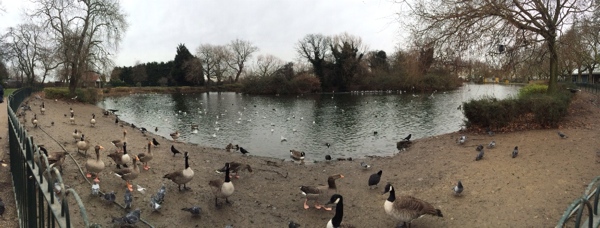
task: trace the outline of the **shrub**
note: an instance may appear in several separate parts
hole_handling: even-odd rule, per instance
[[[530,84],[520,89],[518,95],[519,98],[523,98],[527,96],[538,94],[545,94],[547,91],[548,86],[543,84]]]
[[[98,91],[94,88],[88,88],[84,89],[76,89],[75,92],[77,98],[76,100],[81,102],[95,104],[99,99]],[[53,87],[55,88],[44,88],[45,97],[49,99],[71,99],[72,97],[70,96],[69,89],[63,87],[59,88]]]

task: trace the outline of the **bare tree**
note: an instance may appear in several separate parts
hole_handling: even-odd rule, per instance
[[[268,55],[259,55],[256,59],[254,70],[253,70],[255,75],[260,77],[264,77],[271,76],[277,69],[281,68],[284,64],[284,62],[280,59],[272,55],[266,54]]]
[[[106,67],[113,63],[110,59],[111,51],[116,50],[124,32],[128,27],[125,16],[120,7],[119,1],[115,0],[35,0],[34,2],[38,7],[32,15],[33,17],[41,19],[43,25],[53,37],[54,42],[60,47],[60,56],[65,65],[68,70],[69,90],[73,95],[84,72]]]
[[[213,79],[216,80],[217,84],[220,84],[227,73],[228,68],[227,61],[231,54],[225,46],[219,45],[204,44],[197,48],[197,55],[200,59],[202,63],[202,68],[209,84],[211,83]]]
[[[325,71],[326,59],[330,53],[329,46],[331,39],[321,34],[309,34],[304,37],[297,45],[296,49],[299,55],[303,58],[308,60],[312,64],[315,75],[323,82],[325,81]]]
[[[9,43],[10,50],[9,55],[15,59],[17,64],[16,67],[21,71],[22,71],[26,78],[27,84],[32,85],[35,79],[36,67],[39,63],[41,58],[40,54],[42,47],[42,32],[41,28],[33,24],[21,24],[17,26],[9,28],[8,35],[10,39]]]
[[[594,0],[558,0],[554,1],[534,0],[442,0],[435,1],[420,0],[415,5],[411,5],[406,1],[402,1],[410,6],[417,22],[413,28],[414,35],[424,43],[435,44],[437,50],[451,51],[456,55],[466,53],[473,49],[485,50],[500,45],[525,46],[532,42],[543,42],[548,53],[549,93],[557,90],[558,63],[557,38],[568,23],[573,22],[574,18],[590,11],[594,5]],[[496,51],[500,53],[504,51],[500,48]]]
[[[237,39],[232,41],[228,45],[229,50],[231,53],[230,59],[226,62],[234,71],[235,75],[234,82],[238,81],[240,76],[244,70],[244,66],[245,64],[254,52],[258,51],[258,48],[248,41],[247,41]]]

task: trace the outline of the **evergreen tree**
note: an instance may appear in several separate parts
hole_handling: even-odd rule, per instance
[[[184,44],[179,44],[177,48],[177,53],[174,60],[173,66],[171,69],[170,75],[172,79],[176,84],[178,86],[183,86],[190,85],[190,84],[186,79],[186,74],[185,67],[184,63],[193,58],[193,56],[185,46]]]

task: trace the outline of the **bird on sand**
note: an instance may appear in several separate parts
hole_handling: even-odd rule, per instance
[[[174,145],[171,146],[171,151],[173,154],[174,157],[176,154],[181,154],[181,152],[174,147]]]
[[[239,147],[240,152],[244,155],[248,154],[249,152],[245,149],[243,147]]]
[[[482,148],[481,152],[480,150],[476,158],[475,157],[475,161],[479,161],[479,160],[483,159],[484,154],[484,150]]]
[[[463,192],[463,188],[464,189],[462,184],[460,180],[459,180],[456,186],[455,185],[452,189],[455,195],[459,195]]]
[[[568,136],[563,133],[559,131],[558,130],[558,134],[560,138],[564,139],[568,137]]]
[[[518,151],[519,153],[518,149],[518,145],[517,147],[516,145],[512,153],[512,158],[516,158],[518,155]]]
[[[409,134],[408,136],[403,139],[403,141],[410,141],[412,134]]]
[[[368,184],[370,188],[371,189],[376,188],[378,183],[379,183],[381,178],[382,172],[382,170],[377,171],[379,172],[373,174],[369,177]]]
[[[361,167],[365,169],[367,169],[371,167],[371,166],[363,161],[363,162],[360,163]]]

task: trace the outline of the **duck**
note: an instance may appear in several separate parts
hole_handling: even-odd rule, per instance
[[[225,147],[227,148],[225,148],[227,152],[231,152],[231,149],[235,148],[234,147],[232,143],[230,143]]]
[[[336,194],[332,195],[328,203],[329,204],[336,204],[336,208],[335,213],[332,219],[329,220],[326,226],[328,228],[355,228],[355,226],[351,224],[345,223],[342,222],[343,216],[343,198],[344,197],[339,194]]]
[[[45,114],[45,110],[46,111],[44,102],[42,102],[40,110],[40,112],[43,116]]]
[[[90,121],[91,127],[94,127],[96,123],[95,116],[95,114],[92,114],[92,119]]]
[[[75,119],[74,114],[75,113],[71,112],[70,117],[70,124],[74,125],[75,123]]]
[[[34,128],[37,128],[38,122],[37,118],[37,114],[34,114],[34,116],[31,120],[32,124],[33,124]]]
[[[219,198],[225,198],[226,202],[226,203],[230,203],[228,199],[234,192],[235,189],[233,184],[230,179],[230,163],[225,163],[225,177],[224,181],[220,179],[216,179],[209,181],[209,185],[211,188],[215,197],[215,206],[219,208],[218,199]]]
[[[332,209],[327,207],[320,204],[319,201],[326,199],[331,195],[337,192],[337,188],[334,180],[345,177],[341,174],[336,174],[328,177],[328,186],[301,186],[300,190],[301,190],[302,194],[306,196],[304,204],[304,209],[308,209],[309,207],[307,203],[308,199],[316,201],[315,208],[318,209],[324,208],[326,210],[330,210]]]
[[[133,167],[131,168],[124,168],[117,171],[116,174],[118,176],[122,179],[126,181],[127,188],[131,191],[133,191],[133,187],[131,183],[130,182],[135,179],[139,176],[139,168],[137,165],[137,161],[139,161],[139,159],[136,155],[133,159]]]
[[[127,131],[125,130],[123,130],[123,138],[121,139],[112,140],[111,143],[112,144],[118,149],[122,149],[123,147],[123,146],[127,140],[126,137]]]
[[[179,138],[180,134],[177,130],[173,133],[170,133],[170,136],[175,140],[177,140]]]
[[[178,184],[178,188],[180,192],[181,190],[181,184],[185,187],[182,189],[186,190],[191,189],[185,185],[192,180],[194,176],[194,172],[192,168],[189,165],[189,161],[188,152],[184,153],[185,164],[185,168],[181,170],[180,170],[170,173],[164,175],[163,178],[166,178],[172,181],[177,184]]]
[[[92,172],[95,176],[94,182],[98,183],[100,182],[98,177],[100,172],[104,170],[105,166],[104,162],[101,160],[100,155],[100,150],[104,149],[105,148],[99,145],[97,145],[93,148],[95,149],[96,157],[95,159],[91,158],[89,158],[86,162],[85,166],[87,171],[86,177],[89,178],[93,177],[92,176]]]
[[[76,141],[77,142],[80,140],[82,132],[81,132],[76,129],[75,130],[72,134],[72,136]]]
[[[389,182],[385,187],[384,194],[389,192],[389,196],[384,203],[384,209],[387,214],[397,220],[403,223],[403,226],[406,227],[406,223],[408,223],[408,227],[410,227],[412,221],[425,215],[429,215],[443,217],[441,210],[435,208],[429,203],[411,196],[401,196],[396,199],[395,191],[392,185]]]
[[[145,170],[149,170],[151,168],[148,166],[148,162],[153,159],[153,156],[151,152],[152,143],[153,142],[149,141],[147,147],[147,153],[140,153],[136,156],[139,158],[143,165],[143,169]]]
[[[253,171],[250,165],[238,162],[229,162],[229,167],[230,173],[234,173],[236,174],[234,178],[239,179],[239,175],[238,174],[240,171],[247,170],[250,172],[254,172]],[[216,171],[219,173],[226,172],[227,167],[224,166],[224,167]]]
[[[128,164],[131,160],[131,157],[127,154],[127,150],[126,149],[127,144],[125,141],[123,144],[123,154],[122,154],[117,151],[108,155],[108,157],[112,158],[113,160],[116,164],[118,169],[120,169],[122,164],[125,167],[127,167],[127,162]]]
[[[88,151],[90,147],[90,143],[84,139],[86,135],[82,134],[80,139],[77,143],[78,154],[81,151],[85,151],[85,155],[87,156],[87,151]]]
[[[290,154],[291,158],[293,158],[295,160],[304,160],[305,158],[305,152],[303,152],[295,150],[291,149],[293,150],[290,150]]]

